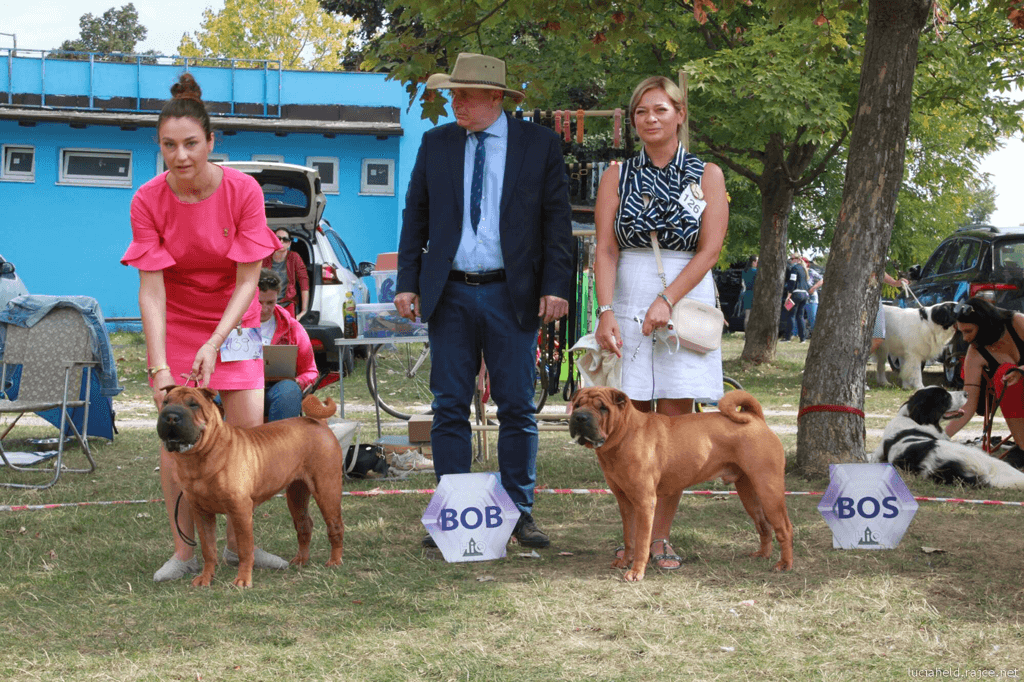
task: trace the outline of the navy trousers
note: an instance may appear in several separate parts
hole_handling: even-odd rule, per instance
[[[434,396],[431,439],[435,472],[438,478],[445,474],[470,472],[472,461],[470,411],[482,355],[489,371],[491,395],[497,406],[500,425],[497,449],[501,483],[520,511],[531,513],[533,504],[538,440],[534,400],[538,323],[525,330],[519,326],[505,281],[476,285],[449,281],[428,326],[431,355],[431,390]]]

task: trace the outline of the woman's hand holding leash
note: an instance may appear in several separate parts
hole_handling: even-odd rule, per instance
[[[214,346],[212,341],[208,341],[199,348],[194,361],[191,372],[187,379],[196,381],[198,387],[207,387],[215,367],[218,348]]]
[[[609,310],[601,314],[595,334],[596,339],[600,347],[604,350],[615,353],[616,356],[622,358],[621,348],[623,344],[621,336],[621,332],[617,321],[613,313]]]
[[[658,328],[665,327],[669,324],[671,317],[671,306],[663,294],[660,294],[649,307],[645,316],[642,327],[642,335],[649,336]]]

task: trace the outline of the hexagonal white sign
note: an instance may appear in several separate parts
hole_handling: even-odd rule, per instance
[[[854,549],[892,549],[898,546],[918,508],[918,504],[895,468],[887,462],[830,465],[830,483],[817,508],[833,531],[833,548]]]
[[[448,562],[486,561],[506,557],[506,545],[521,514],[501,485],[499,477],[493,473],[444,474],[441,479],[422,517],[421,521]]]

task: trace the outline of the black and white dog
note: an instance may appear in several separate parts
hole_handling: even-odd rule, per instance
[[[887,356],[897,358],[900,364],[900,378],[903,389],[915,390],[923,388],[922,364],[939,356],[943,348],[950,340],[955,332],[954,325],[956,320],[953,314],[954,303],[947,302],[913,310],[883,304],[885,319],[885,338],[875,352],[877,382],[880,387],[888,385],[885,369]]]
[[[978,448],[954,442],[944,433],[939,421],[959,416],[967,399],[964,391],[950,392],[941,387],[933,386],[916,391],[899,410],[896,417],[885,428],[881,444],[868,458],[868,462],[889,462],[894,466],[929,478],[938,483],[1000,488],[1024,489],[1024,472]]]

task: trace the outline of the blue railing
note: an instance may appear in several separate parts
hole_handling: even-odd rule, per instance
[[[6,91],[6,104],[14,105],[14,94],[37,94],[40,99],[38,104],[18,103],[27,107],[118,112],[152,112],[142,108],[143,100],[165,100],[169,95],[169,87],[181,70],[193,71],[202,87],[204,100],[230,102],[230,112],[211,112],[211,115],[280,118],[281,93],[283,69],[279,60],[170,56],[165,55],[106,53],[0,48],[0,58],[6,61],[6,78],[0,73],[0,91]],[[125,79],[134,80],[135,108],[96,107],[96,99],[131,97]],[[54,104],[54,97],[88,97],[88,106]],[[262,114],[237,111],[237,104],[262,104]]]

